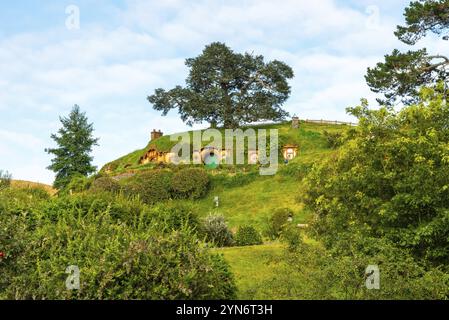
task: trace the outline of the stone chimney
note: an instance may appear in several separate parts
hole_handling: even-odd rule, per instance
[[[161,130],[156,131],[155,128],[151,133],[151,141],[159,138],[163,136],[163,132],[162,134]]]
[[[296,129],[299,128],[299,116],[298,118],[295,114],[292,118],[292,128]]]

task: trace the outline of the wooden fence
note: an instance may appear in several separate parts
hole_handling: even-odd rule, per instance
[[[348,122],[338,121],[322,120],[324,119],[318,120],[312,120],[309,119],[305,120],[300,120],[306,123],[324,124],[335,125],[342,125],[355,126],[359,125],[356,123]]]

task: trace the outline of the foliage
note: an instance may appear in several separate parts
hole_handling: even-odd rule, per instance
[[[236,245],[240,246],[244,246],[259,245],[263,243],[262,238],[259,232],[252,226],[240,226],[235,236],[235,241]]]
[[[23,202],[15,201],[9,191],[0,192],[1,224],[0,235],[0,249],[7,254],[0,261],[0,297],[8,299],[231,299],[235,297],[236,288],[228,266],[221,257],[210,253],[198,239],[190,228],[185,226],[175,230],[162,233],[143,204],[110,194],[79,194],[69,197],[58,197],[43,201],[32,200],[21,190],[15,191],[15,197],[23,197]],[[67,290],[65,286],[67,277],[65,271],[68,265],[79,265],[81,285],[80,290]]]
[[[365,78],[372,91],[378,93],[384,94],[385,100],[378,99],[379,103],[391,105],[400,100],[407,104],[411,104],[416,103],[419,99],[419,89],[424,86],[435,86],[440,82],[447,82],[449,73],[448,74],[449,58],[442,55],[430,55],[425,48],[415,51],[411,50],[403,53],[396,49],[389,55],[385,55],[385,61],[377,64],[375,68],[369,68]],[[449,25],[449,0],[421,0],[411,2],[409,6],[405,10],[406,26],[399,26],[395,34],[400,40],[409,45],[413,45],[430,31],[437,34],[441,34],[446,31]],[[447,35],[442,39],[449,40]]]
[[[121,190],[121,186],[120,185],[117,181],[110,177],[101,177],[99,178],[94,180],[91,185],[90,187],[90,191],[93,192],[107,192],[116,193],[120,191]]]
[[[45,150],[48,154],[53,154],[52,164],[48,168],[56,173],[54,187],[60,189],[64,189],[70,182],[73,177],[80,175],[86,176],[96,171],[96,168],[91,164],[92,158],[90,155],[93,146],[97,145],[98,139],[92,137],[93,129],[93,125],[88,123],[88,120],[85,114],[81,112],[79,106],[75,105],[72,109],[68,117],[59,117],[63,127],[58,130],[58,134],[52,134],[51,138],[55,141],[58,146],[57,148],[50,148]]]
[[[266,235],[272,239],[275,239],[279,237],[287,224],[289,219],[293,217],[293,212],[291,209],[287,208],[278,208],[280,209],[275,210],[269,221],[268,228],[266,231]]]
[[[166,170],[151,170],[138,173],[124,182],[124,190],[127,195],[137,195],[147,204],[153,204],[165,200],[171,199],[172,195],[171,188],[173,176],[173,172]]]
[[[76,193],[83,192],[87,190],[91,187],[92,181],[91,179],[81,175],[77,175],[72,178],[70,182],[64,189],[60,191],[60,195],[62,193]]]
[[[410,45],[414,45],[423,37],[429,32],[430,32],[440,35],[449,27],[449,0],[430,0],[425,1],[421,0],[422,1],[414,1],[410,3],[409,7],[406,8],[404,14],[406,21],[406,26],[398,26],[395,35],[402,41]]]
[[[447,299],[449,292],[449,274],[443,272],[437,268],[427,270],[404,250],[399,249],[387,241],[363,237],[350,243],[351,248],[344,254],[334,252],[313,244],[302,243],[296,246],[290,246],[290,250],[284,256],[285,264],[279,266],[277,272],[269,279],[260,284],[259,289],[268,296],[276,296],[283,299],[352,299],[384,300],[423,299]],[[366,288],[366,270],[369,265],[377,265],[380,273],[380,290],[375,290]]]
[[[187,225],[191,230],[195,231],[199,231],[201,229],[201,225],[199,219],[197,215],[194,211],[192,206],[188,204],[180,203],[171,203],[169,204],[159,204],[151,208],[149,212],[149,216],[153,221],[152,223],[162,231],[166,231],[170,232],[174,230],[180,230]]]
[[[197,199],[203,197],[207,193],[209,185],[209,177],[204,169],[196,168],[186,168],[175,173],[173,177],[171,186],[173,191],[173,196],[176,198],[184,198]]]
[[[202,232],[205,236],[206,241],[210,242],[219,247],[230,246],[234,244],[233,234],[229,229],[227,224],[223,216],[219,215],[210,215],[204,219],[202,227]]]
[[[343,143],[343,134],[339,132],[329,132],[325,130],[323,133],[326,139],[327,143],[330,148],[335,149],[342,145]]]
[[[310,164],[306,164],[295,162],[289,162],[289,164],[280,168],[278,172],[281,175],[287,177],[292,177],[299,181],[303,179],[307,174],[310,170],[312,165]]]
[[[8,172],[7,171],[5,172],[2,170],[0,170],[0,190],[6,188],[10,186],[11,184],[12,175]]]
[[[350,234],[363,234],[369,236],[388,239],[402,248],[411,250],[414,256],[436,264],[447,265],[449,248],[449,185],[449,129],[448,125],[449,109],[442,95],[428,88],[422,92],[422,99],[419,104],[407,107],[398,112],[385,108],[370,111],[365,100],[361,106],[348,110],[359,119],[359,135],[343,147],[340,153],[324,163],[315,165],[306,180],[306,193],[303,201],[318,215],[313,228],[328,247],[333,245]]]
[[[266,63],[263,56],[255,56],[247,53],[243,54],[235,53],[223,43],[216,42],[208,45],[198,57],[187,59],[186,64],[190,69],[185,88],[178,86],[168,91],[161,89],[156,89],[154,94],[148,97],[149,102],[153,104],[154,109],[162,111],[164,116],[172,109],[177,109],[183,121],[191,125],[195,122],[207,121],[214,126],[221,123],[227,128],[235,128],[241,124],[263,120],[277,120],[284,119],[288,113],[280,108],[290,95],[290,87],[287,80],[293,78],[293,71],[289,66],[282,62],[276,60]]]

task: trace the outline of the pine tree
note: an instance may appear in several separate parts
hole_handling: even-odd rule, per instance
[[[409,50],[403,53],[396,49],[389,55],[385,55],[385,62],[380,62],[373,68],[369,68],[365,77],[370,89],[374,92],[383,94],[386,99],[377,99],[381,104],[392,105],[401,102],[410,105],[418,102],[420,89],[424,86],[432,86],[437,89],[439,83],[445,83],[442,94],[447,95],[447,84],[449,80],[449,57],[441,54],[429,54],[426,48],[416,50]],[[449,41],[449,0],[420,0],[411,2],[405,10],[405,26],[398,26],[395,35],[403,42],[408,45],[413,45],[430,33],[438,35],[443,35],[442,40]]]
[[[91,164],[93,159],[90,155],[93,146],[98,144],[98,138],[93,138],[92,134],[94,130],[93,124],[89,124],[85,113],[81,112],[78,105],[74,105],[68,117],[60,117],[60,121],[62,125],[57,134],[52,134],[51,137],[57,144],[58,148],[51,148],[44,150],[49,154],[56,156],[52,159],[52,163],[48,168],[56,173],[56,177],[54,183],[54,188],[62,189],[67,186],[73,177],[81,175],[86,176],[96,171],[96,167]]]

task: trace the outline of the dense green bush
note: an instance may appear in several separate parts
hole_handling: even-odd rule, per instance
[[[171,188],[173,173],[168,170],[151,170],[139,173],[132,177],[124,181],[124,190],[127,195],[136,195],[140,196],[141,200],[147,204],[153,204],[165,200],[171,199],[172,195]]]
[[[340,132],[329,132],[325,130],[324,130],[323,134],[326,140],[328,147],[335,149],[339,147],[343,144],[343,134]]]
[[[109,193],[91,195],[80,194],[70,197],[60,197],[40,202],[28,200],[30,205],[25,211],[22,206],[28,202],[25,200],[19,208],[14,207],[19,203],[4,195],[0,194],[1,213],[0,218],[0,251],[5,252],[6,256],[0,260],[0,297],[10,299],[228,299],[235,298],[236,287],[228,266],[220,256],[211,254],[187,224],[177,230],[161,232],[161,226],[154,223],[154,217],[136,200],[115,197]],[[64,272],[69,265],[79,266],[81,286],[80,290],[67,290],[65,285],[68,275]],[[15,196],[25,196],[20,193]]]
[[[92,181],[92,180],[87,177],[80,175],[76,175],[78,176],[73,177],[68,185],[63,190],[59,192],[60,194],[64,193],[67,194],[83,192],[87,190],[91,187]]]
[[[200,231],[200,222],[197,215],[193,210],[193,206],[188,204],[174,203],[164,203],[152,207],[149,211],[149,217],[153,220],[153,224],[159,227],[159,230],[166,231],[179,230],[186,226],[187,226],[194,231]]]
[[[282,166],[279,169],[278,173],[283,176],[290,177],[292,177],[298,180],[302,180],[305,176],[306,177],[310,170],[312,166],[309,164],[290,162],[288,165]]]
[[[0,190],[10,186],[12,177],[10,173],[6,172],[8,171],[4,172],[3,170],[0,170]]]
[[[210,242],[219,247],[232,246],[234,243],[233,234],[229,229],[227,224],[223,216],[219,215],[210,215],[204,219],[202,227],[202,232],[206,239],[206,241]]]
[[[269,238],[274,239],[279,238],[281,234],[288,222],[289,218],[293,218],[293,212],[291,209],[287,208],[278,208],[273,214],[270,218],[268,223],[268,227],[266,231],[266,234]]]
[[[149,216],[149,208],[136,198],[124,196],[120,194],[116,195],[109,192],[97,192],[95,193],[83,193],[75,194],[71,197],[67,196],[60,196],[44,203],[40,206],[39,216],[43,216],[48,220],[58,221],[62,213],[69,214],[67,213],[75,214],[81,219],[87,214],[93,212],[100,212],[107,211],[114,220],[118,223],[125,222],[133,227],[144,224],[149,226],[151,223]]]
[[[197,199],[202,197],[207,193],[209,185],[209,177],[204,169],[196,168],[186,168],[175,173],[173,177],[171,186],[173,191],[173,197],[182,199],[186,198]]]
[[[300,243],[290,244],[290,251],[286,252],[283,259],[286,263],[279,266],[279,270],[271,279],[260,284],[257,291],[271,297],[279,297],[283,299],[363,299],[375,300],[394,299],[447,299],[449,295],[449,274],[443,272],[437,268],[426,269],[410,255],[407,251],[399,249],[387,241],[370,238],[358,237],[346,244],[352,248],[344,253],[326,249],[319,245]],[[366,269],[370,265],[377,265],[380,273],[380,289],[367,289],[366,284]]]
[[[262,244],[262,238],[259,232],[252,226],[240,226],[235,236],[235,241],[236,245],[240,246],[244,246],[257,245]]]
[[[316,220],[312,227],[328,247],[334,246],[345,234],[360,233],[368,237],[385,237],[405,249],[410,249],[416,257],[428,262],[449,266],[449,185],[449,129],[448,125],[449,108],[444,97],[430,89],[425,89],[419,104],[406,107],[399,112],[385,108],[370,110],[366,101],[360,106],[348,110],[360,120],[356,136],[343,147],[340,152],[326,162],[315,165],[306,179],[305,191],[303,200],[312,212],[316,212]]]
[[[121,190],[121,186],[120,185],[117,181],[110,177],[101,177],[99,178],[94,180],[91,185],[90,187],[90,191],[93,192],[107,192],[116,193],[120,191]]]

